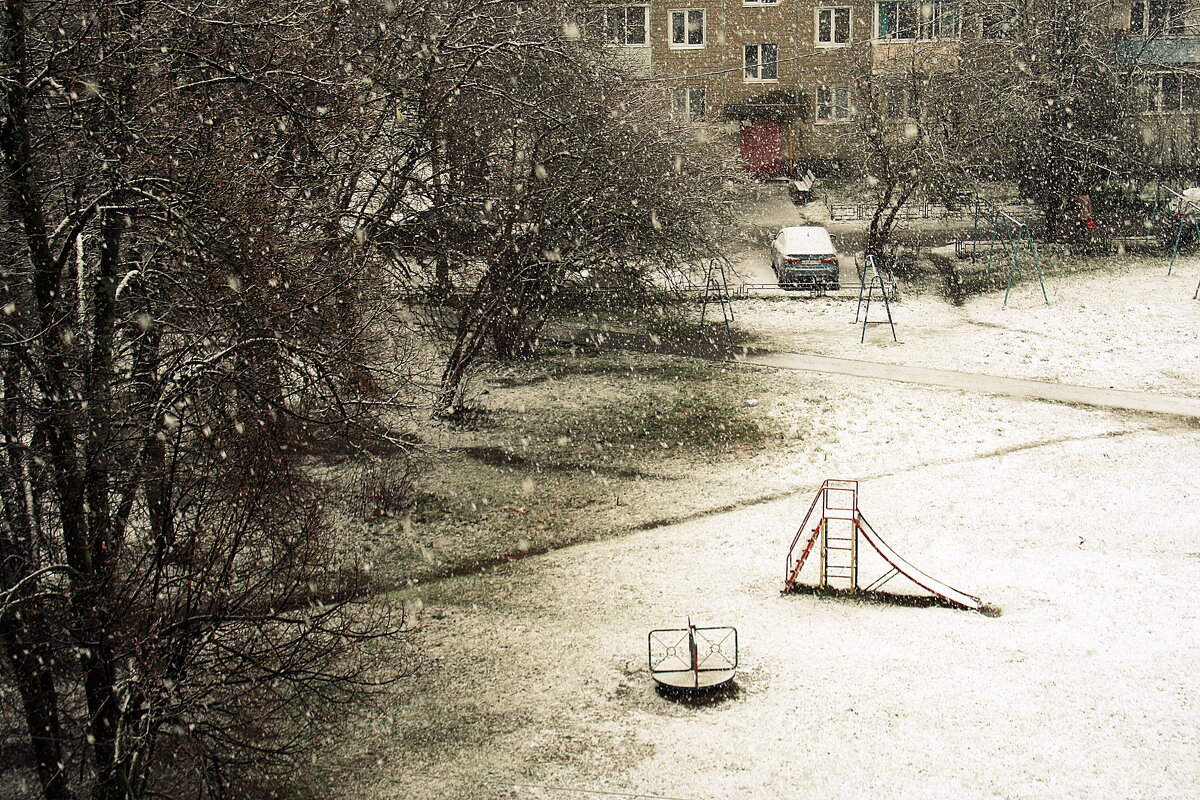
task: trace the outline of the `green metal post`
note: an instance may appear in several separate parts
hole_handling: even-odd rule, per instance
[[[1042,271],[1040,267],[1040,262],[1036,248],[1036,244],[1027,225],[1026,231],[1029,247],[1032,254],[1043,296],[1045,304],[1049,304],[1048,298],[1044,283]]]
[[[974,264],[976,260],[976,245],[978,233],[979,214],[980,210],[978,197],[976,197],[975,202],[972,239],[971,259]]]
[[[998,226],[998,220],[994,206],[992,212],[991,226],[992,228],[989,239],[989,245],[987,259],[985,266],[985,278],[990,286],[991,280],[991,266],[992,254],[996,239],[999,233]]]
[[[1006,221],[1006,233],[1012,262],[1003,305],[1006,307],[1009,292],[1013,283],[1014,277],[1018,275],[1020,271],[1020,264],[1019,253],[1017,243],[1012,233],[1011,225]]]
[[[1181,240],[1182,232],[1184,228],[1186,217],[1180,216],[1174,243],[1171,260],[1169,264],[1168,276],[1170,276],[1177,257]]]

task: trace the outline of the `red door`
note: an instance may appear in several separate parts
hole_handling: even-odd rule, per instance
[[[780,173],[781,128],[779,123],[771,120],[755,119],[740,129],[740,153],[743,169],[748,172],[762,175]]]

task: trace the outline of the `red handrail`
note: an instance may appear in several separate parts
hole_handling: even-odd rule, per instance
[[[818,502],[822,500],[832,479],[825,479],[815,496],[808,510],[802,520],[789,548],[785,561],[785,584],[784,593],[789,590],[794,582],[796,574],[803,565],[815,541],[819,528],[815,529],[810,537],[802,554],[794,570],[792,566],[792,555],[804,532],[805,528],[815,509]],[[855,497],[855,512],[857,512],[857,497]]]

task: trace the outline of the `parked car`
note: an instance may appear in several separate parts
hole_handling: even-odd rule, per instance
[[[771,257],[773,270],[781,288],[789,290],[828,290],[835,291],[840,288],[839,275],[839,260],[830,233],[823,226],[793,226],[782,228],[773,240]]]

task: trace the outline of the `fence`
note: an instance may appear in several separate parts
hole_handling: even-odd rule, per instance
[[[905,204],[898,212],[896,218],[900,220],[944,219],[966,219],[973,216],[974,210],[969,200],[962,205],[951,206],[930,201],[923,201]],[[867,221],[875,215],[876,205],[867,203],[836,203],[826,194],[823,199],[831,221]],[[996,205],[1006,213],[1013,217],[1030,221],[1041,216],[1037,208],[1024,203],[1010,202]]]

